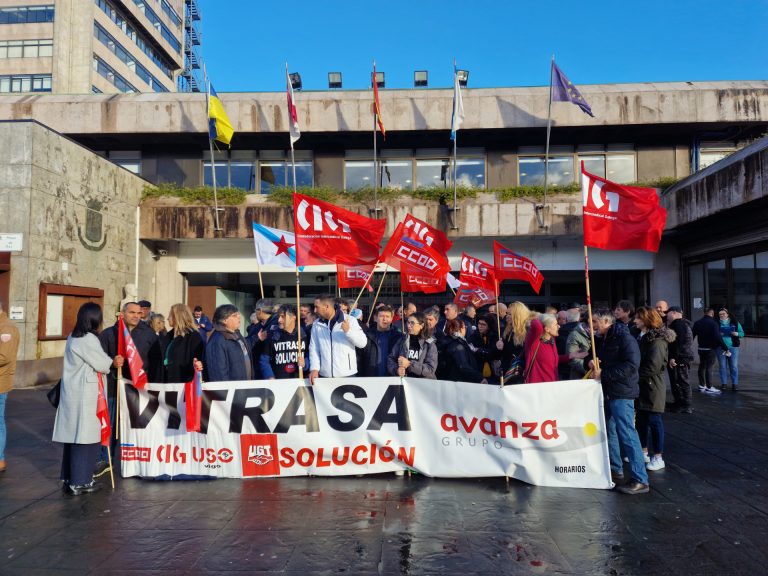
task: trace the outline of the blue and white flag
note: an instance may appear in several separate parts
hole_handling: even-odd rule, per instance
[[[465,116],[464,111],[458,74],[455,64],[454,65],[454,89],[453,104],[451,126],[451,140],[456,140],[456,131],[460,128]]]
[[[278,229],[267,227],[253,221],[253,232],[256,254],[257,259],[260,265],[273,265],[286,268],[295,268],[296,264],[295,239],[294,233]]]

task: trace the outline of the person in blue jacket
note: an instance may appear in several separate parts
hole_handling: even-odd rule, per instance
[[[225,304],[216,308],[213,318],[214,328],[205,350],[207,375],[207,381],[211,382],[222,381],[247,381],[253,379],[253,373],[252,342],[244,337],[239,329],[241,324],[241,314],[235,306],[230,304]]]
[[[732,390],[737,392],[739,383],[738,363],[741,337],[742,339],[745,334],[741,325],[734,317],[730,315],[728,310],[723,307],[718,312],[720,334],[731,355],[727,355],[724,350],[720,349],[718,351],[719,374],[723,391],[727,387],[729,372],[731,377]]]

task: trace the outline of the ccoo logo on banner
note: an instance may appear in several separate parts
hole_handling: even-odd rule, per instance
[[[465,383],[403,378],[355,378],[351,379],[320,379],[315,387],[299,380],[204,383],[200,433],[185,431],[184,384],[149,384],[143,391],[127,385],[121,397],[121,470],[123,476],[198,475],[233,478],[268,476],[343,475],[391,472],[408,468],[433,477],[473,477],[510,476],[535,485],[607,489],[611,487],[601,385],[591,380],[499,387]]]

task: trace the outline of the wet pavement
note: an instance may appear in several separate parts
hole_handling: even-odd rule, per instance
[[[665,414],[667,434],[666,470],[651,473],[651,494],[632,496],[601,490],[541,488],[502,479],[454,480],[386,475],[364,477],[155,482],[135,479],[118,480],[118,489],[76,498],[62,496],[57,484],[61,449],[50,442],[54,414],[41,389],[15,391],[8,397],[8,471],[0,477],[0,575],[75,574],[264,574],[639,574],[766,574],[768,567],[768,381],[750,377],[738,393],[727,392],[716,398],[696,393],[694,415]]]

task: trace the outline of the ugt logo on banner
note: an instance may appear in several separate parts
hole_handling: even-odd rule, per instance
[[[280,469],[278,455],[277,437],[276,434],[243,434],[240,436],[241,452],[241,457],[243,477],[262,476],[274,476],[280,474]]]

